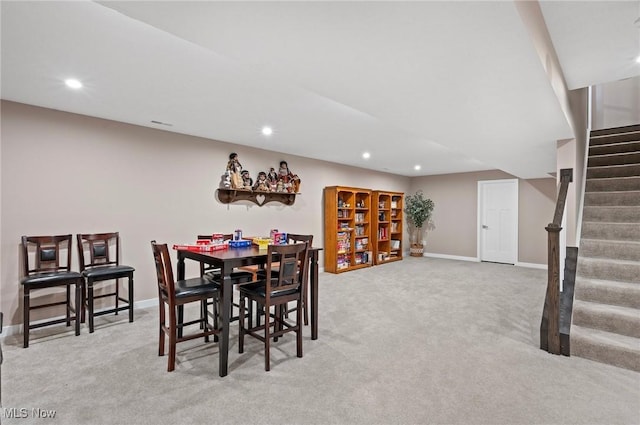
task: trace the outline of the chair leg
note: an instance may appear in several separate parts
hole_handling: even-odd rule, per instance
[[[129,308],[129,322],[133,322],[134,320],[134,284],[133,275],[130,275],[129,278],[128,294]]]
[[[305,285],[305,288],[303,288],[303,292],[302,297],[303,295],[302,304],[304,316],[304,325],[307,326],[309,325],[308,301],[308,292]]]
[[[169,322],[169,351],[168,366],[167,371],[170,372],[175,369],[176,355],[177,333],[176,312],[174,308],[170,313]]]
[[[86,319],[86,301],[87,303],[86,291],[87,285],[85,280],[83,278],[81,292],[82,292],[81,307],[81,312],[80,310],[81,318],[81,323],[85,323]]]
[[[28,348],[29,344],[29,339],[30,317],[30,289],[28,285],[24,285],[23,306],[23,329],[24,327],[23,336],[23,348]]]
[[[94,294],[93,281],[89,280],[87,284],[87,298],[88,312],[89,330],[90,334],[94,332]]]
[[[118,310],[120,298],[119,293],[119,279],[115,279],[115,315],[118,315],[119,311]]]
[[[244,330],[245,324],[244,320],[245,318],[244,311],[245,297],[241,295],[239,302],[240,307],[239,318],[239,334],[238,347],[239,353],[244,353],[244,340],[245,328]]]
[[[82,308],[81,302],[82,296],[82,291],[83,283],[76,281],[75,286],[75,334],[76,336],[80,335],[80,311]]]
[[[264,335],[265,341],[265,371],[270,371],[270,319],[269,315],[270,315],[269,309],[265,307],[265,337]]]
[[[203,331],[205,335],[204,339],[206,343],[208,343],[210,339],[208,334],[205,333],[209,331],[208,319],[207,302],[208,301],[205,300],[201,301],[201,323]]]
[[[164,348],[165,346],[165,332],[163,328],[166,324],[166,320],[165,303],[161,298],[159,305],[160,310],[159,313],[159,348],[158,352],[159,356],[164,356],[165,352]]]
[[[71,283],[68,283],[64,286],[66,286],[66,305],[65,303],[66,309],[66,326],[70,326],[71,324]]]
[[[303,357],[302,334],[302,304],[301,306],[302,301],[298,299],[297,303],[296,316],[296,337],[297,357]]]
[[[179,305],[178,307],[177,305],[178,313],[178,324],[183,324],[184,318],[184,307],[183,305]],[[181,338],[183,335],[183,327],[178,327],[177,332],[178,338]]]
[[[213,300],[213,325],[215,329],[219,330],[219,324],[218,309],[219,297],[214,297]],[[218,334],[214,334],[214,342],[218,342],[219,340]]]

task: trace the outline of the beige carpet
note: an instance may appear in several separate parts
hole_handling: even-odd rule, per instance
[[[262,346],[257,340],[247,339],[244,355],[237,354],[237,327],[233,324],[229,376],[218,377],[217,344],[194,341],[179,346],[177,371],[166,373],[166,357],[157,357],[157,309],[137,310],[134,324],[127,322],[126,315],[98,317],[95,334],[89,334],[85,324],[79,337],[62,327],[37,330],[28,349],[21,348],[21,334],[3,340],[5,360],[2,369],[3,409],[27,409],[27,419],[3,419],[2,424],[460,424],[640,424],[640,373],[579,358],[550,355],[538,348],[538,333],[545,291],[546,271],[504,265],[425,258],[407,258],[403,261],[338,275],[320,274],[320,339],[311,342],[309,327],[305,328],[304,358],[296,358],[293,334],[281,339],[272,351],[272,371],[264,372]],[[33,408],[56,410],[54,419],[34,419]]]

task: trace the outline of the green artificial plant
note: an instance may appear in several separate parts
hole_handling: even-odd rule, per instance
[[[418,190],[414,195],[407,195],[404,202],[405,206],[404,210],[407,215],[409,223],[413,226],[414,230],[412,237],[412,243],[419,244],[421,243],[420,239],[425,223],[428,227],[431,223],[431,217],[435,204],[431,199],[425,198],[422,191]]]

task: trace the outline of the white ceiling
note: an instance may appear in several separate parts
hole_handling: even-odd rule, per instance
[[[555,142],[573,135],[513,1],[480,2],[241,2],[168,1],[162,2],[2,2],[2,67],[1,94],[3,99],[281,152],[307,157],[408,176],[500,169],[522,178],[542,178],[555,171]],[[640,66],[633,61],[640,52],[640,35],[633,23],[640,15],[640,1],[604,2],[544,2],[541,7],[570,89],[640,75]],[[62,82],[70,76],[82,80],[85,86],[80,92],[67,89]],[[273,126],[274,134],[267,138],[259,133],[263,125]],[[361,158],[364,151],[372,153],[369,160]],[[152,124],[152,119],[172,126]]]

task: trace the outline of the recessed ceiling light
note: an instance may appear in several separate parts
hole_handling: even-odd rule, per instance
[[[421,166],[419,165],[415,165],[414,167],[414,171],[415,170],[417,171],[421,169]]]
[[[636,63],[640,63],[640,57],[639,55],[636,59]]]
[[[369,159],[370,157],[370,153],[368,152],[364,152],[362,155],[363,158],[365,159]]]
[[[273,130],[272,128],[268,126],[264,126],[261,131],[263,135],[268,136],[272,135],[273,134]]]
[[[82,88],[83,85],[82,84],[79,80],[71,78],[65,80],[65,83],[69,88],[78,89]]]

